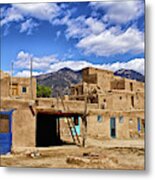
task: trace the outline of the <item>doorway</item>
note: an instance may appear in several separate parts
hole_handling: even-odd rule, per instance
[[[115,117],[111,117],[110,120],[110,135],[112,138],[116,138],[116,118]]]
[[[37,120],[36,135],[36,146],[39,147],[45,147],[58,145],[60,144],[60,140],[59,123],[59,119],[55,116],[47,114],[43,114],[39,113],[37,116]]]
[[[12,96],[18,96],[19,95],[18,92],[18,84],[14,84],[16,83],[12,84],[12,90],[11,88],[12,94]]]

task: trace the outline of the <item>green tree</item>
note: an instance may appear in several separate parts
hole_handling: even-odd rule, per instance
[[[50,97],[52,92],[52,89],[51,88],[47,86],[41,85],[38,84],[37,87],[37,97]]]

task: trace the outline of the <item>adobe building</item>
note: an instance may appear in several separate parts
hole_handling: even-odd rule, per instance
[[[1,98],[8,98],[8,97],[12,98],[27,99],[36,98],[36,79],[34,78],[32,78],[32,86],[31,84],[31,80],[30,78],[16,77],[11,77],[9,74],[2,71],[0,71],[0,83],[1,87],[0,92]]]
[[[70,100],[83,101],[87,94],[87,103],[96,106],[96,110],[94,114],[93,109],[90,109],[90,116],[88,116],[88,135],[104,139],[114,138],[123,139],[142,137],[144,136],[145,121],[144,120],[144,83],[129,79],[116,76],[114,74],[112,71],[103,70],[92,68],[83,69],[82,77],[83,81],[81,83],[71,87],[71,91]],[[94,127],[96,127],[96,131],[94,131]]]
[[[34,78],[33,81],[33,99],[31,99],[30,86],[30,78],[12,78],[12,85],[17,84],[18,93],[11,93],[15,95],[13,99],[10,95],[10,77],[5,74],[1,77],[1,90],[2,94],[1,101],[1,109],[16,108],[13,114],[12,135],[12,141],[13,149],[20,147],[36,147],[59,145],[65,142],[81,142],[86,136],[102,140],[107,139],[128,139],[143,138],[144,136],[145,123],[144,116],[144,83],[128,79],[115,76],[113,72],[94,68],[84,68],[82,74],[83,79],[82,82],[71,87],[70,95],[59,98],[35,98],[36,94],[36,83]],[[27,96],[23,92],[23,87],[26,87]],[[86,121],[83,120],[85,116]]]

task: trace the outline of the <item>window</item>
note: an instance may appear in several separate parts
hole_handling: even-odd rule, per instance
[[[107,105],[106,99],[103,99],[103,101],[101,105],[101,109],[106,109]]]
[[[125,117],[121,116],[119,118],[119,123],[123,123],[124,122],[124,118]]]
[[[133,91],[133,84],[134,83],[130,82],[130,90]]]
[[[122,98],[122,96],[120,96],[120,101]]]
[[[22,87],[22,93],[26,93],[27,90],[26,87]]]
[[[141,119],[139,118],[137,118],[137,129],[139,133],[141,130]]]
[[[134,106],[134,96],[131,96],[131,104],[133,108]]]
[[[101,115],[98,115],[97,118],[97,120],[99,123],[103,121],[101,120],[103,120]]]
[[[8,115],[4,115],[0,114],[0,133],[9,133],[9,116]]]
[[[132,124],[133,122],[133,120],[131,119],[129,119],[129,123]]]

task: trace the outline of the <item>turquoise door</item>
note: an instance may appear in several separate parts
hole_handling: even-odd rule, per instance
[[[111,117],[110,120],[110,135],[112,138],[116,138],[116,121],[115,117]]]
[[[77,134],[78,135],[80,135],[80,117],[75,117],[71,119],[74,121],[75,127]],[[72,128],[73,135],[75,136],[76,134],[74,128]]]

